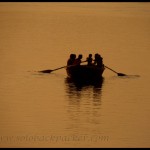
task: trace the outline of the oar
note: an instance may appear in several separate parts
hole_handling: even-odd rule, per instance
[[[53,71],[60,70],[58,69],[66,68],[68,66],[65,66],[51,70],[43,70],[38,72],[45,73],[51,73]]]
[[[77,66],[75,65],[71,65],[67,66],[63,66],[52,70],[43,70],[38,72],[45,73],[50,73],[57,70],[70,67],[73,66]],[[81,63],[85,62],[87,61],[83,61]]]
[[[110,68],[105,65],[105,67],[117,74],[119,76],[126,76],[126,74],[120,73],[117,72]]]

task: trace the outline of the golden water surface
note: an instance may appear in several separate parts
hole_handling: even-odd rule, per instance
[[[85,3],[77,2],[47,2],[33,2],[8,3],[0,2],[0,147],[150,147],[150,84],[150,40],[150,3],[138,2],[131,3],[103,2],[83,2]],[[89,53],[100,53],[104,59],[104,64],[116,71],[127,74],[127,76],[122,77],[111,71],[105,68],[102,81],[96,85],[83,85],[77,86],[68,79],[64,68],[53,72],[49,74],[38,73],[37,71],[47,69],[54,69],[65,65],[70,53],[83,54],[83,60],[85,60]]]

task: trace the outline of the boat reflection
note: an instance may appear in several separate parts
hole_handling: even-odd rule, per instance
[[[104,80],[104,78],[102,77],[94,81],[86,81],[74,80],[71,78],[67,77],[65,80],[66,90],[66,92],[69,98],[75,98],[80,99],[82,95],[83,96],[84,94],[85,98],[88,94],[89,93],[93,95],[93,100],[97,98],[99,99],[101,95],[102,87]]]
[[[69,77],[68,76],[65,80],[66,85],[68,85],[70,87],[74,86],[75,88],[76,86],[76,90],[80,90],[85,87],[88,87],[93,86],[93,88],[97,88],[101,89],[102,87],[103,81],[104,83],[104,78],[102,77],[95,80],[89,81],[87,81],[83,80],[85,81],[77,80],[73,79]]]
[[[88,129],[88,131],[91,131],[96,133],[100,131],[96,130],[95,129],[94,125],[99,125],[101,122],[101,118],[100,120],[101,114],[101,101],[102,89],[104,81],[104,80],[103,76],[101,79],[93,82],[87,82],[75,81],[70,78],[66,78],[65,81],[66,90],[67,110],[67,114],[70,119],[70,123],[68,123],[68,126],[66,130],[74,131],[75,135],[78,131],[83,131],[84,134],[85,130],[84,132],[85,129],[82,126],[86,125]]]

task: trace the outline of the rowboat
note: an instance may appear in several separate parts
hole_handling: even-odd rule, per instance
[[[105,69],[104,65],[101,67],[94,65],[88,66],[90,65],[79,65],[77,66],[77,65],[75,66],[67,67],[66,70],[68,77],[69,77],[76,80],[85,81],[96,81],[102,78],[102,75]]]

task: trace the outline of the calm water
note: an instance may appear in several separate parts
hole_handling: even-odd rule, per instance
[[[0,3],[0,103],[0,147],[150,147],[150,84],[150,51],[149,53],[150,45],[150,3],[73,3],[29,3]],[[111,71],[106,69],[103,75],[103,80],[95,85],[77,85],[71,82],[67,77],[65,69],[58,70],[49,74],[43,74],[36,72],[39,70],[50,69],[54,69],[65,65],[70,53],[83,54],[83,60],[85,60],[89,53],[100,53],[103,57],[105,64],[116,71],[127,74],[129,76],[120,77]]]

